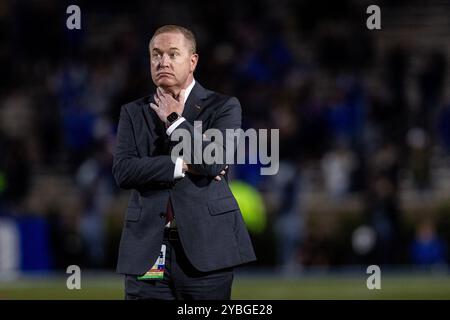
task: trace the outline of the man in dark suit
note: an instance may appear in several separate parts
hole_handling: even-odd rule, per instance
[[[237,203],[228,186],[227,177],[228,165],[225,161],[212,163],[190,159],[187,152],[175,158],[171,156],[171,151],[176,143],[169,138],[178,130],[188,131],[192,144],[200,143],[201,151],[212,144],[226,152],[227,144],[214,141],[205,141],[204,135],[194,135],[194,121],[201,121],[203,131],[214,127],[225,135],[225,129],[238,129],[241,125],[241,108],[238,100],[203,88],[193,77],[198,58],[195,39],[191,31],[179,26],[169,25],[157,29],[149,44],[152,79],[157,88],[156,93],[122,106],[118,130],[117,143],[113,166],[113,174],[120,188],[132,190],[127,210],[120,244],[117,271],[125,276],[125,299],[230,299],[234,267],[256,259],[250,239]]]

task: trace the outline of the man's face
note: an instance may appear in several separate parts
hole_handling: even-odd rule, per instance
[[[191,52],[191,48],[189,43],[185,38],[183,34],[178,32],[161,33],[152,39],[150,46],[151,73],[152,79],[156,86],[176,93],[180,90],[187,87],[192,80],[194,71],[198,60],[198,55]]]

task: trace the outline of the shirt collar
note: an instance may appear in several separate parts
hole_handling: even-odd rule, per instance
[[[184,102],[185,104],[187,100],[196,82],[194,78],[191,83],[186,89],[184,98]]]

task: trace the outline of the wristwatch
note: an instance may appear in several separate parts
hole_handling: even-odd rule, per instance
[[[169,114],[166,119],[167,119],[167,122],[168,126],[172,125],[173,123],[181,117],[178,113],[174,112],[173,112]]]

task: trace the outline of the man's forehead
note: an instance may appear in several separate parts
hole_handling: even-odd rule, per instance
[[[178,48],[185,45],[185,38],[183,34],[179,32],[173,31],[175,32],[166,32],[159,34],[154,37],[150,43],[150,47],[163,47],[170,46],[168,47]]]

